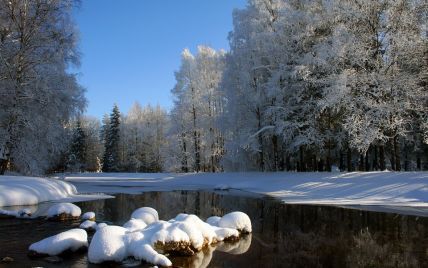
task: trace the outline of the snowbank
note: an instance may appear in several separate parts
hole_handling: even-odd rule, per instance
[[[62,199],[77,194],[76,187],[69,183],[61,180],[30,177],[10,176],[0,176],[0,207],[3,206],[31,205],[46,201]]]
[[[226,185],[230,188],[258,194],[263,194],[275,197],[287,203],[338,205],[371,205],[413,207],[428,207],[428,172],[352,172],[348,173],[328,172],[309,172],[305,173],[289,172],[265,173],[256,172],[238,173],[210,173],[172,174],[168,173],[148,174],[128,174],[124,173],[114,174],[80,174],[67,176],[66,180],[74,183],[80,192],[109,192],[137,193],[147,191],[194,190],[212,190],[220,185]]]
[[[72,217],[79,217],[81,214],[81,209],[77,206],[71,203],[59,203],[50,207],[47,213],[47,217],[50,218],[54,217],[59,216],[62,214],[65,214]]]
[[[87,235],[86,231],[81,229],[73,229],[44,239],[29,246],[29,250],[37,253],[43,255],[49,255],[51,256],[58,255],[68,250],[75,251],[88,246]]]
[[[16,176],[6,176],[0,175],[0,207],[11,206],[18,206],[35,205],[42,202],[51,201],[62,201],[73,202],[98,199],[112,198],[111,196],[98,194],[99,195],[79,195],[74,185],[65,181],[57,179],[52,179],[32,177]]]

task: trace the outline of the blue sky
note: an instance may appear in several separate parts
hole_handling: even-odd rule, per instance
[[[174,72],[179,68],[181,51],[187,47],[194,53],[198,44],[209,45],[216,49],[228,49],[227,35],[232,29],[232,12],[234,8],[243,8],[246,4],[246,0],[83,0],[81,7],[75,14],[75,19],[80,31],[80,50],[82,54],[81,65],[78,70],[80,83],[87,89],[86,95],[89,102],[86,114],[101,118],[104,113],[110,113],[113,104],[117,103],[121,111],[126,113],[132,104],[137,101],[144,105],[149,103],[153,105],[159,104],[169,110],[172,105],[170,91],[174,84]]]

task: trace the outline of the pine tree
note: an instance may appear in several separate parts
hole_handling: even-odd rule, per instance
[[[110,117],[107,133],[106,132],[105,148],[103,160],[103,165],[102,172],[115,172],[119,171],[119,152],[120,130],[120,114],[118,106],[114,104],[114,107]]]
[[[76,126],[73,132],[73,136],[68,160],[68,168],[72,170],[73,171],[78,171],[82,172],[85,168],[86,148],[86,136],[84,132],[81,123],[81,119],[77,120]]]

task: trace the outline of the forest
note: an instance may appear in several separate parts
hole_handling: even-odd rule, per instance
[[[175,72],[176,84],[171,91],[173,106],[169,111],[159,106],[141,106],[137,101],[127,114],[121,113],[117,104],[101,120],[84,114],[86,103],[85,90],[77,81],[76,74],[70,73],[70,66],[79,64],[78,33],[72,18],[73,0],[4,1],[0,0],[0,173],[11,171],[27,174],[38,174],[58,172],[203,172],[240,171],[367,171],[379,170],[410,171],[428,169],[428,5],[426,0],[248,0],[247,7],[233,11],[233,29],[229,34],[230,51],[216,50],[201,44],[194,53],[185,48],[181,55],[181,67]]]

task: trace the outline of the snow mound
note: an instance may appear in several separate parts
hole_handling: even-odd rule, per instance
[[[168,266],[172,265],[171,261],[164,255],[157,253],[179,253],[183,255],[194,255],[205,247],[224,240],[238,240],[240,236],[240,229],[244,232],[251,232],[251,223],[247,215],[241,212],[236,212],[230,213],[221,218],[219,217],[211,217],[221,224],[222,221],[230,227],[215,226],[208,224],[195,215],[183,214],[179,214],[174,218],[168,221],[155,221],[148,225],[144,220],[136,217],[146,218],[148,214],[153,218],[159,216],[153,212],[151,208],[140,208],[133,213],[132,219],[125,223],[123,227],[115,226],[106,226],[98,229],[93,238],[89,247],[88,259],[92,263],[101,263],[107,261],[114,261],[119,262],[129,257],[148,262],[155,265]]]
[[[156,252],[146,241],[143,233],[137,232],[127,233],[127,229],[119,226],[106,226],[97,231],[94,236],[89,247],[88,258],[91,263],[100,263],[108,261],[114,261],[119,262],[131,256],[138,260],[144,260],[153,264],[165,266],[171,266],[172,264],[170,260],[163,255]]]
[[[101,228],[103,228],[107,226],[109,226],[105,223],[99,223],[97,226],[97,230]]]
[[[236,229],[241,232],[246,233],[251,233],[252,231],[251,221],[247,214],[246,214],[242,212],[232,212],[223,216],[218,223],[219,227]]]
[[[77,194],[76,188],[71,184],[61,180],[18,176],[0,176],[0,207],[7,206],[32,205],[47,201],[63,199]]]
[[[216,216],[212,216],[210,217],[205,221],[209,224],[213,226],[218,226],[219,220],[220,222],[221,217]]]
[[[96,214],[93,212],[87,212],[82,215],[82,220],[90,220],[94,221],[96,217]]]
[[[125,245],[124,238],[127,229],[119,226],[105,226],[105,227],[98,229],[93,237],[89,247],[88,258],[91,263],[101,263],[107,261],[114,261],[119,262],[127,257],[127,253]]]
[[[127,229],[128,229],[129,232],[133,232],[139,230],[144,229],[147,225],[144,221],[140,219],[135,219],[133,218],[127,222],[122,226]]]
[[[97,230],[98,228],[98,226],[96,222],[95,221],[88,220],[84,221],[84,222],[80,224],[79,228],[87,230]]]
[[[148,225],[159,220],[158,212],[154,209],[150,207],[142,207],[138,209],[137,209],[132,213],[131,218],[135,219],[139,219],[143,221]]]
[[[44,254],[52,256],[58,255],[68,250],[75,251],[88,246],[87,235],[86,231],[81,229],[72,229],[67,231],[44,239],[29,246],[29,250],[36,252],[39,254]]]
[[[72,217],[79,217],[81,214],[81,209],[77,206],[71,203],[59,203],[50,207],[47,213],[48,218],[59,216],[62,214],[64,214],[68,215]]]

